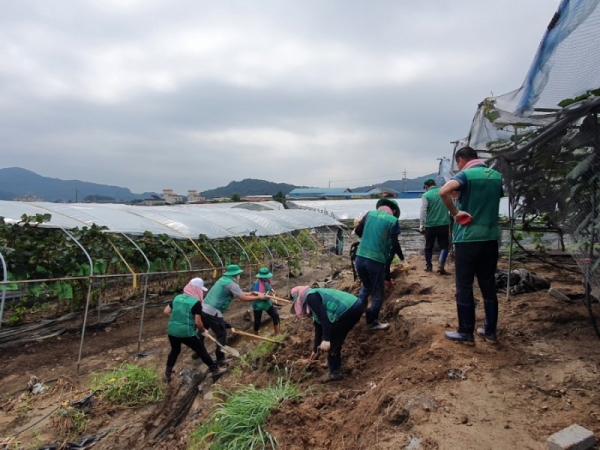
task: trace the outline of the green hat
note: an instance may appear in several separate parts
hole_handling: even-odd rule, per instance
[[[435,186],[436,184],[435,180],[433,178],[429,178],[424,181],[424,186]]]
[[[234,276],[243,273],[243,270],[237,265],[234,264],[227,266],[227,269],[223,276]]]
[[[400,209],[396,201],[392,199],[386,198],[380,198],[376,204],[376,208],[378,208],[381,206],[387,206],[392,209],[394,217],[399,218],[400,216]]]
[[[273,275],[269,270],[268,268],[264,267],[262,269],[261,267],[256,276],[256,278],[265,279],[271,278],[274,276]]]

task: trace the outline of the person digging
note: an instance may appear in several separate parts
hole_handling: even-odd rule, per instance
[[[252,306],[254,318],[254,333],[258,335],[262,318],[262,312],[264,311],[272,318],[273,324],[273,334],[280,334],[280,320],[278,311],[270,299],[265,300],[256,300],[252,302]],[[252,287],[252,291],[264,294],[273,295],[277,295],[271,284],[271,282],[273,275],[267,267],[260,268],[256,277],[257,279]]]
[[[206,350],[203,338],[208,333],[202,321],[202,306],[201,302],[203,294],[206,289],[201,278],[194,278],[184,289],[184,293],[176,296],[164,309],[164,314],[170,316],[167,328],[168,336],[171,347],[171,351],[168,356],[164,378],[165,382],[170,382],[175,364],[181,351],[181,344],[185,345],[195,352],[209,368],[215,381],[220,376],[227,370],[218,367]]]
[[[251,292],[247,294],[241,290],[239,284],[240,275],[244,271],[237,265],[233,264],[228,266],[226,272],[217,281],[209,291],[204,301],[202,308],[202,320],[206,327],[212,330],[215,334],[217,341],[224,347],[227,341],[227,328],[231,327],[224,321],[223,315],[228,309],[232,300],[236,298],[241,301],[252,302],[258,300],[265,300],[268,298],[263,294]],[[215,353],[218,365],[222,367],[228,365],[229,361],[219,346],[217,346]]]
[[[291,289],[290,295],[293,300],[291,312],[300,318],[313,318],[315,332],[313,350],[309,362],[315,361],[319,351],[327,354],[327,361],[329,369],[329,373],[324,381],[334,381],[343,378],[341,369],[342,363],[341,353],[343,344],[349,332],[360,319],[363,310],[361,301],[354,295],[340,290],[324,288],[316,288],[312,289],[308,286],[297,286]]]

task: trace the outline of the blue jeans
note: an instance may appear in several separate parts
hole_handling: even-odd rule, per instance
[[[364,257],[357,256],[355,261],[357,273],[362,283],[358,298],[360,299],[364,309],[367,305],[369,295],[371,295],[371,307],[365,310],[366,320],[368,325],[378,322],[379,312],[382,305],[384,288],[385,268],[385,263],[381,263]]]
[[[495,282],[495,274],[499,254],[498,241],[490,241],[459,243],[455,244],[455,267],[456,299],[459,325],[458,329],[459,333],[473,334],[475,327],[475,306],[473,288],[474,278],[477,277],[484,303],[485,315],[485,331],[489,334],[495,334],[498,320],[498,303]]]

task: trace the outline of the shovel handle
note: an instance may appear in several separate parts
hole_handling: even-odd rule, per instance
[[[283,343],[279,341],[272,339],[264,337],[238,330],[234,328],[231,329],[234,334],[237,334],[254,338],[255,339],[263,340],[265,341],[283,345]]]
[[[208,333],[207,334],[208,339],[212,341],[220,348],[224,351],[234,356],[239,358],[240,356],[239,351],[228,346],[225,346],[218,342],[217,339]]]
[[[253,292],[256,294],[263,295],[273,300],[278,301],[289,304],[293,303],[292,301],[278,297],[273,295],[267,294],[263,294],[259,292]]]

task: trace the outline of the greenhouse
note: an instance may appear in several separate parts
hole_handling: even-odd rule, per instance
[[[105,204],[27,203],[2,201],[0,205],[0,216],[4,219],[0,229],[1,248],[0,255],[3,272],[0,320],[3,316],[6,304],[11,303],[14,311],[5,321],[13,325],[20,322],[19,310],[52,303],[59,313],[85,309],[82,333],[82,344],[89,306],[100,309],[108,292],[129,292],[130,296],[143,296],[142,310],[149,295],[172,289],[181,284],[184,277],[199,276],[210,282],[220,276],[220,270],[232,263],[242,265],[250,281],[260,266],[284,268],[293,274],[301,272],[303,265],[311,264],[311,255],[328,254],[341,254],[344,236],[348,231],[340,222],[328,215],[302,209],[284,210],[274,201],[262,204],[191,205],[161,206],[153,207]],[[0,333],[0,346],[25,337],[30,331],[25,329],[20,333]],[[29,334],[29,339],[40,338],[39,334]]]

